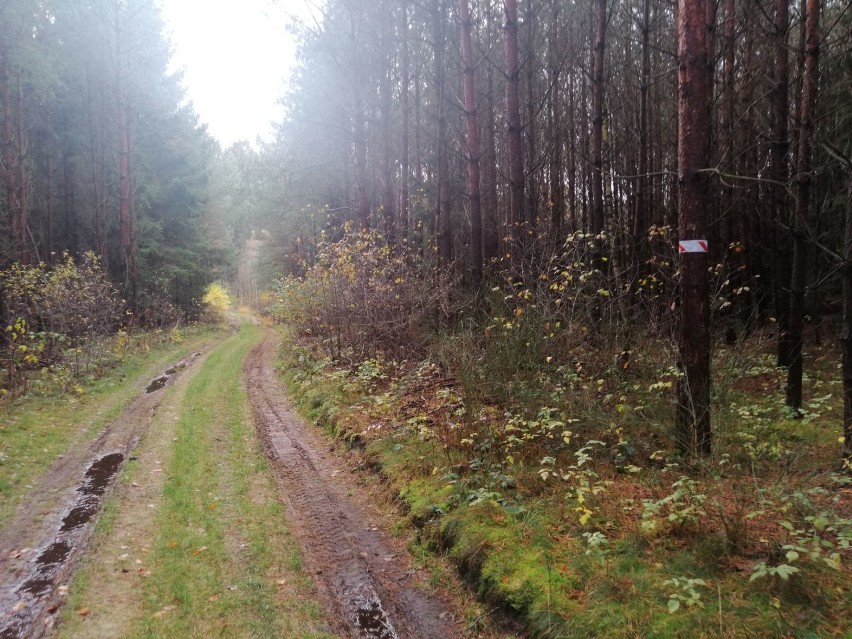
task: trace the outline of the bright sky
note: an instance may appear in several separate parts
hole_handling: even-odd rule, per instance
[[[287,28],[293,17],[310,18],[310,0],[158,0],[174,49],[173,68],[184,70],[184,83],[187,93],[202,121],[208,124],[210,133],[225,147],[241,139],[254,143],[258,136],[266,140],[271,139],[274,121],[280,121],[282,110],[278,103],[284,92],[287,80],[295,62],[296,42]]]

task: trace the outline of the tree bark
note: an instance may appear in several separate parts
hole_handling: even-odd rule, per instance
[[[484,221],[483,244],[484,260],[488,262],[498,257],[500,242],[500,217],[498,213],[497,164],[496,137],[496,118],[494,84],[494,65],[489,63],[487,73],[487,106],[485,127],[486,131],[486,142],[485,165],[483,171],[483,177],[485,181],[483,223]],[[492,22],[492,15],[489,4],[485,9],[487,32]]]
[[[803,362],[803,333],[805,290],[807,281],[807,260],[808,244],[806,236],[812,177],[811,172],[812,141],[814,130],[814,113],[817,101],[817,80],[820,43],[819,24],[820,0],[807,0],[805,20],[804,65],[803,71],[800,116],[801,120],[798,144],[797,197],[794,224],[794,245],[793,270],[791,285],[789,327],[790,349],[790,364],[788,371],[786,390],[786,403],[797,415],[801,415]]]
[[[789,367],[791,360],[791,349],[789,325],[792,244],[790,240],[787,189],[788,171],[787,167],[789,102],[788,97],[789,71],[789,57],[787,39],[789,28],[789,0],[776,0],[774,24],[775,45],[772,92],[771,98],[770,162],[769,173],[774,183],[771,187],[771,219],[773,224],[775,263],[774,292],[775,314],[778,328],[777,357],[778,366]]]
[[[525,137],[528,149],[527,153],[528,165],[530,173],[526,182],[526,191],[527,235],[531,237],[537,231],[540,192],[537,180],[536,118],[538,111],[538,105],[535,97],[536,79],[538,64],[536,59],[535,42],[534,15],[533,0],[526,0],[526,5],[524,22],[526,27],[526,46],[525,57],[527,106],[526,110],[528,119],[526,127]]]
[[[16,198],[17,202],[18,260],[21,264],[29,264],[30,258],[29,246],[30,242],[28,215],[29,186],[27,172],[27,146],[25,120],[24,95],[21,73],[18,69],[16,80],[17,96],[17,130],[16,134],[17,176],[16,184],[17,188]]]
[[[459,0],[459,10],[461,23],[462,57],[464,76],[464,101],[467,129],[467,181],[469,204],[471,233],[470,237],[471,265],[474,284],[478,286],[482,280],[483,259],[482,254],[482,224],[480,182],[480,156],[478,114],[475,86],[475,68],[471,35],[471,18],[468,0]]]
[[[407,239],[410,226],[409,218],[410,194],[410,164],[409,131],[410,110],[409,99],[410,78],[409,29],[408,0],[402,0],[401,19],[402,46],[401,73],[402,127],[402,135],[400,195],[400,227],[402,238]]]
[[[678,20],[678,111],[679,129],[678,150],[679,192],[678,211],[680,240],[706,240],[708,228],[707,212],[709,191],[709,177],[706,171],[710,148],[710,125],[712,90],[707,40],[707,0],[680,0]],[[681,254],[680,265],[680,364],[683,375],[678,379],[677,394],[676,440],[681,451],[687,454],[707,455],[711,452],[712,442],[710,419],[710,371],[709,292],[707,278],[708,252]]]
[[[513,262],[517,265],[524,254],[526,229],[525,200],[524,165],[519,95],[519,63],[517,7],[516,0],[504,0],[504,50],[506,85],[506,115],[508,131],[509,172],[510,190],[510,222],[512,241],[511,251]]]
[[[592,125],[590,147],[590,152],[592,167],[592,212],[590,222],[590,231],[597,236],[604,229],[604,204],[602,168],[603,164],[603,130],[604,66],[605,44],[607,21],[606,0],[595,0],[595,25],[593,45],[592,94]]]
[[[12,233],[12,239],[15,252],[19,254],[18,244],[19,240],[17,205],[17,181],[14,118],[11,87],[11,75],[7,53],[4,49],[0,54],[2,65],[3,138],[2,143],[2,151],[5,187],[6,207]]]
[[[435,223],[439,259],[442,264],[447,265],[452,261],[452,241],[450,221],[452,203],[450,190],[446,106],[446,84],[444,63],[445,35],[445,15],[443,0],[434,0],[433,9],[433,30],[436,92],[437,98],[437,166],[438,172]]]
[[[641,67],[639,106],[639,148],[636,213],[633,240],[637,248],[637,256],[641,256],[644,243],[644,237],[650,224],[649,197],[650,190],[649,165],[649,127],[648,96],[650,80],[650,0],[643,0]]]
[[[129,133],[128,129],[124,71],[123,67],[122,34],[120,20],[120,5],[116,4],[115,26],[116,32],[116,96],[117,116],[119,185],[118,189],[119,239],[125,263],[125,273],[126,289],[129,293],[128,302],[135,317],[138,310],[137,292],[138,288],[138,272],[136,266],[136,251],[131,208],[131,183],[129,149]]]
[[[387,20],[383,22],[382,43],[382,48],[385,55],[385,67],[382,71],[382,76],[380,84],[380,94],[383,129],[382,133],[383,143],[382,160],[383,186],[382,212],[386,241],[391,244],[396,243],[396,211],[394,195],[394,165],[391,141],[391,114],[393,102],[392,97],[393,51],[391,44],[391,23]],[[388,13],[392,15],[392,7],[386,3],[385,8]]]
[[[551,0],[552,9],[549,48],[550,83],[552,85],[550,103],[552,150],[550,168],[550,211],[552,239],[557,246],[561,243],[563,235],[563,224],[565,213],[565,193],[563,169],[563,146],[561,76],[561,68],[559,30],[559,11],[560,3],[556,0]]]
[[[844,400],[843,425],[844,440],[842,455],[844,467],[848,470],[852,470],[852,162],[847,161],[846,167],[847,173],[847,184],[844,247],[844,262],[842,286],[843,310],[843,324],[841,338],[843,377],[843,396]]]

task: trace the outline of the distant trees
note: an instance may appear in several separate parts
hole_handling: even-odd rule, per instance
[[[184,102],[178,78],[167,74],[168,51],[158,10],[153,0],[53,0],[37,2],[26,1],[0,4],[0,153],[1,157],[0,263],[54,263],[65,250],[75,255],[91,249],[99,257],[139,321],[156,321],[158,304],[175,303],[184,315],[196,313],[205,286],[215,275],[207,272],[221,263],[221,253],[207,250],[202,218],[208,192],[207,177],[217,149]]]
[[[422,255],[471,283],[497,281],[510,272],[520,293],[553,276],[547,265],[566,259],[562,241],[574,232],[592,234],[587,275],[621,311],[599,318],[598,331],[642,321],[662,336],[681,326],[678,428],[680,443],[705,455],[711,449],[709,367],[714,332],[724,330],[729,342],[760,326],[777,326],[779,364],[790,367],[789,404],[801,405],[802,331],[841,291],[824,264],[841,254],[846,182],[843,163],[825,149],[824,141],[844,150],[852,146],[852,97],[849,92],[850,13],[832,0],[809,0],[800,7],[785,0],[759,0],[757,5],[682,0],[676,5],[658,0],[521,3],[508,0],[404,1],[328,0],[320,27],[305,28],[300,73],[288,100],[291,108],[272,156],[287,176],[291,241],[307,259],[319,236],[339,238],[347,220],[384,230],[390,246],[400,240],[419,247]],[[708,240],[709,252],[677,255],[677,240]],[[459,45],[451,46],[447,33],[460,33]]]

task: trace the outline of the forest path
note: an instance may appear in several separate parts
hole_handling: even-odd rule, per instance
[[[191,374],[194,362],[204,356],[197,352],[166,367],[118,417],[107,423],[93,441],[78,440],[41,475],[0,531],[0,637],[6,639],[38,635],[44,627],[53,624],[51,615],[63,603],[63,592],[57,588],[70,574],[89,544],[93,526],[104,501],[113,488],[115,477],[143,436],[171,386],[183,375]]]
[[[232,334],[162,372],[89,446],[69,453],[45,474],[28,503],[1,532],[3,569],[0,573],[0,639],[46,636],[94,639],[113,637],[254,637],[447,639],[472,635],[461,626],[460,603],[429,586],[427,571],[414,569],[404,541],[387,534],[396,516],[380,507],[381,500],[352,475],[352,459],[331,449],[329,440],[296,416],[274,371],[280,334],[241,315]]]
[[[381,529],[385,514],[375,508],[376,500],[354,482],[350,472],[343,470],[347,462],[331,450],[326,439],[303,422],[286,399],[286,394],[275,373],[275,359],[280,340],[277,332],[268,328],[262,342],[250,352],[244,367],[244,377],[259,433],[273,468],[291,520],[293,533],[299,540],[311,569],[317,575],[326,604],[332,615],[335,630],[349,637],[391,639],[450,639],[461,635],[461,628],[450,620],[455,618],[448,606],[429,590],[422,575],[412,568],[408,554],[398,541],[390,539]]]

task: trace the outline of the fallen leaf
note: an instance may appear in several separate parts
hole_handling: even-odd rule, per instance
[[[276,585],[282,586],[286,585],[286,580],[282,578],[283,579],[278,579],[276,583],[278,584]]]
[[[84,617],[88,615],[90,611],[88,607],[85,607],[78,610],[77,609],[77,614],[80,616]]]
[[[217,594],[210,596],[208,599],[209,602],[215,602],[219,600],[220,599],[220,595],[218,594]]]
[[[161,617],[167,613],[176,609],[176,605],[167,605],[162,608],[156,613],[155,612],[154,617],[158,618]]]
[[[197,555],[207,550],[207,548],[206,546],[202,546],[193,551],[193,555]]]

